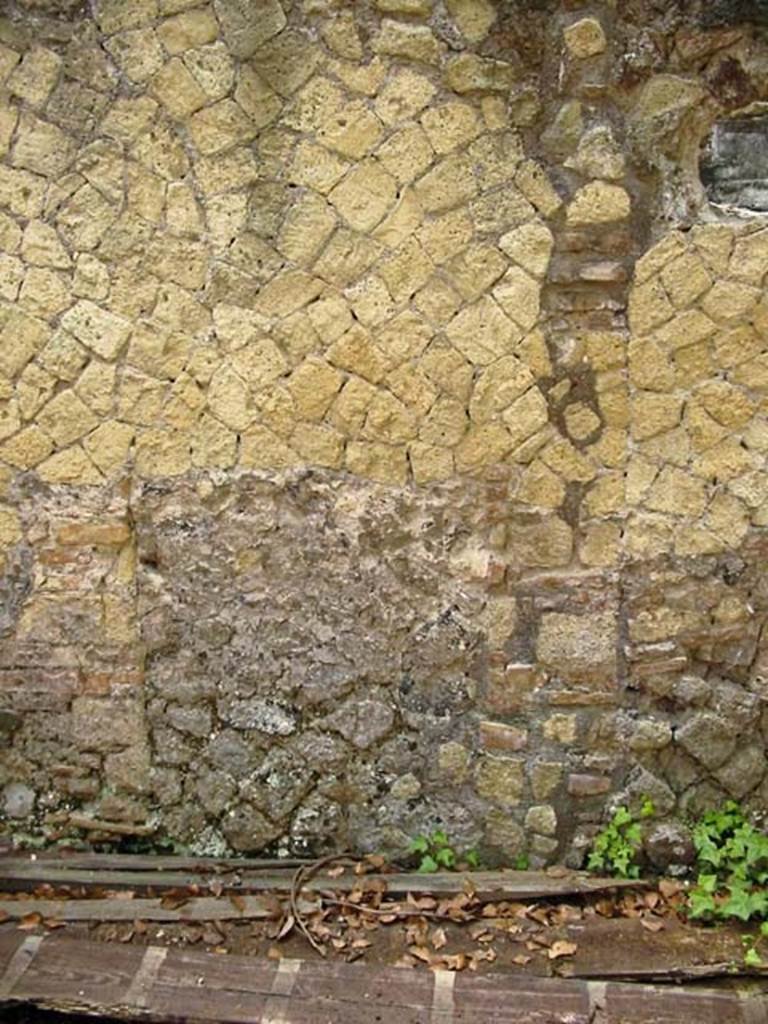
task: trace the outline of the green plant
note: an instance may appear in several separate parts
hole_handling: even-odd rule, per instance
[[[589,870],[606,872],[625,878],[638,878],[640,871],[639,866],[636,862],[636,856],[640,848],[642,836],[640,825],[626,806],[621,805],[614,813],[609,823],[596,837],[587,864]]]
[[[513,869],[520,871],[525,871],[529,869],[530,865],[530,861],[527,854],[523,853],[518,855],[513,862]]]
[[[738,804],[729,800],[722,809],[704,814],[693,830],[693,841],[697,853],[698,871],[697,881],[689,896],[689,917],[707,920],[735,918],[744,922],[768,917],[768,893],[765,887],[768,880],[768,835],[760,832],[749,823]]]
[[[465,865],[470,868],[475,869],[479,868],[479,856],[475,850],[469,850],[459,857],[445,832],[438,829],[427,835],[420,835],[411,840],[408,849],[409,853],[418,857],[419,861],[418,872],[423,873],[434,873],[441,869],[453,870]]]

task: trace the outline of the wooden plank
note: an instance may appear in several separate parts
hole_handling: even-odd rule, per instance
[[[256,871],[286,869],[293,870],[302,865],[311,865],[312,860],[289,858],[221,858],[166,855],[75,853],[65,851],[55,854],[47,851],[42,855],[35,854],[24,857],[12,854],[0,854],[0,871],[9,872],[33,865],[42,870],[52,869],[122,871],[173,871],[198,873],[238,873],[244,870]]]
[[[220,956],[198,950],[93,943],[53,934],[44,938],[38,953],[13,987],[9,999],[53,1008],[76,1009],[120,1019],[146,1017],[159,1024],[183,1019],[190,1024],[338,1024],[561,1024],[584,1024],[597,1019],[603,1024],[680,1024],[683,1020],[703,1024],[755,1024],[763,1010],[758,997],[747,999],[733,989],[599,983],[504,974],[458,974],[450,985],[436,980],[433,971],[306,961],[281,966],[262,958]],[[0,970],[5,969],[19,946],[0,933]]]
[[[12,919],[20,919],[36,912],[44,919],[70,922],[81,921],[199,921],[245,919],[267,919],[274,916],[279,909],[274,900],[259,896],[242,896],[237,898],[237,904],[225,897],[192,897],[179,907],[162,906],[161,899],[99,899],[47,900],[41,899],[19,900],[0,900],[0,915],[5,914]],[[298,906],[303,913],[317,908],[317,904],[302,900]]]
[[[644,888],[648,883],[638,881],[596,877],[576,872],[557,878],[544,872],[507,871],[449,872],[426,875],[418,873],[401,873],[358,875],[349,872],[333,879],[321,873],[303,883],[301,887],[314,891],[351,891],[357,889],[380,889],[394,895],[418,892],[449,896],[471,889],[482,900],[527,900],[589,894],[624,888]],[[34,862],[11,862],[0,860],[0,889],[25,890],[37,885],[141,889],[187,888],[194,886],[205,888],[212,884],[210,876],[174,871],[117,871],[38,867]],[[292,886],[294,874],[292,870],[266,870],[258,872],[242,871],[235,877],[222,876],[215,881],[225,890],[289,892]]]
[[[670,915],[657,921],[663,926],[657,931],[648,931],[640,918],[590,918],[567,927],[567,938],[578,945],[575,954],[563,963],[562,970],[573,977],[584,978],[643,980],[681,980],[731,975],[743,968],[743,947],[739,928],[723,926],[715,929],[686,925]],[[562,937],[553,929],[551,938]]]

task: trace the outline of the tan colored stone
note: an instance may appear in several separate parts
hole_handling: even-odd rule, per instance
[[[41,479],[48,483],[58,484],[99,485],[104,479],[79,444],[51,456],[37,467],[37,472]]]
[[[428,78],[409,69],[402,69],[393,75],[379,93],[374,105],[374,112],[384,124],[391,126],[412,118],[430,102],[435,93],[435,88]]]
[[[565,486],[561,479],[542,462],[536,460],[524,470],[515,494],[516,499],[527,504],[544,508],[553,509],[558,508],[562,503],[565,497]]]
[[[367,382],[354,376],[348,379],[334,401],[328,414],[328,418],[332,425],[342,433],[351,438],[356,438],[362,428],[368,408],[377,390]]]
[[[377,56],[367,63],[363,64],[340,61],[333,62],[329,68],[350,91],[362,94],[371,97],[375,96],[386,78],[388,69],[387,65]]]
[[[500,423],[491,422],[478,425],[472,424],[455,449],[455,463],[457,472],[472,475],[480,474],[488,468],[502,463],[513,447],[513,440],[510,434]]]
[[[330,468],[340,468],[344,455],[344,441],[343,436],[327,425],[302,423],[297,425],[290,438],[290,443],[292,447],[304,461],[310,464]]]
[[[286,18],[279,0],[262,0],[257,9],[242,0],[214,0],[214,9],[218,18],[224,38],[233,56],[244,59],[251,57],[258,47],[282,31],[286,24]]]
[[[20,63],[16,65],[7,80],[6,85],[9,91],[33,107],[42,107],[53,90],[62,68],[62,58],[52,50],[39,46],[35,46],[25,54]]]
[[[162,66],[164,59],[163,51],[154,29],[146,27],[127,31],[113,36],[106,41],[105,47],[125,75],[135,83],[143,83],[153,76]]]
[[[749,285],[734,281],[718,280],[704,297],[701,302],[701,309],[714,320],[719,323],[725,323],[746,317],[756,304],[761,296],[760,290]]]
[[[568,207],[566,218],[568,224],[575,226],[609,223],[624,220],[630,215],[630,199],[627,191],[618,185],[597,181],[584,186],[578,190]]]
[[[318,254],[331,235],[337,223],[336,217],[327,202],[320,196],[312,192],[308,192],[298,198],[286,215],[276,242],[277,249],[286,257],[299,265],[308,265]]]
[[[10,438],[0,446],[0,460],[20,469],[32,469],[50,455],[54,446],[50,439],[40,428],[33,424]]]
[[[442,277],[432,276],[427,283],[413,298],[413,302],[417,309],[426,317],[438,326],[444,326],[454,315],[462,304],[462,299],[458,292],[446,281]]]
[[[506,758],[483,754],[475,770],[475,789],[480,797],[498,804],[503,807],[515,807],[521,802],[524,785],[524,760]]]
[[[283,440],[267,428],[257,424],[241,435],[241,439],[239,465],[245,468],[264,469],[280,469],[300,465],[302,460],[298,454]]]
[[[354,325],[330,347],[327,353],[328,360],[334,365],[349,372],[358,374],[374,384],[378,383],[385,374],[386,364],[382,353],[373,343],[367,331],[359,325]]]
[[[408,188],[401,190],[399,199],[389,214],[372,233],[374,239],[391,249],[396,249],[409,238],[418,228],[422,222],[424,215],[412,189]]]
[[[303,420],[318,421],[322,419],[345,381],[341,374],[323,360],[312,357],[302,363],[291,375],[286,384],[293,397],[298,416]],[[301,451],[301,447],[297,446],[297,450]]]
[[[321,30],[325,41],[331,51],[340,57],[350,61],[361,61],[363,57],[363,48],[357,28],[353,11],[338,11],[332,18],[326,21]]]
[[[530,438],[541,436],[548,423],[548,409],[546,401],[538,388],[532,387],[519,398],[512,403],[502,414],[503,421],[512,439],[516,449]],[[537,443],[531,456],[543,445]],[[527,455],[522,461],[530,461]],[[518,459],[518,450],[514,454]]]
[[[386,18],[382,20],[381,27],[372,40],[372,47],[375,53],[388,57],[392,57],[410,61],[431,64],[439,64],[441,49],[437,39],[429,28],[425,26],[408,24]]]
[[[89,300],[81,300],[62,317],[61,325],[83,344],[105,359],[115,359],[130,335],[131,325],[127,320],[104,310]]]
[[[452,102],[437,106],[430,107],[421,117],[421,123],[435,152],[442,155],[452,150],[470,144],[481,132],[482,128],[475,110],[471,105],[463,102]]]
[[[183,59],[190,72],[211,101],[223,99],[231,90],[235,81],[235,66],[231,56],[224,43],[219,41],[195,50],[184,52]],[[245,74],[245,67],[241,73]]]
[[[631,340],[628,350],[630,377],[635,386],[649,390],[667,392],[673,388],[675,380],[674,372],[669,359],[659,345],[648,339]]]
[[[165,64],[152,80],[152,91],[173,119],[182,121],[204,106],[209,101],[207,96],[180,58],[173,58]],[[195,137],[196,143],[203,153],[215,152],[217,148],[208,141],[208,136],[203,137],[202,130],[197,128]]]
[[[490,0],[447,0],[448,11],[462,34],[470,43],[478,43],[487,36],[490,29],[496,19],[496,10]]]
[[[541,285],[520,267],[511,267],[493,290],[493,295],[506,314],[524,330],[530,330],[539,321]]]
[[[7,548],[21,541],[23,537],[20,520],[15,510],[11,508],[0,506],[0,549]]]
[[[366,156],[379,141],[383,134],[383,125],[362,101],[352,101],[324,118],[317,134],[318,140],[325,145],[347,157],[358,160]],[[382,161],[387,170],[386,162]]]
[[[616,524],[608,523],[596,523],[587,527],[580,545],[579,556],[583,564],[590,567],[611,567],[617,564],[620,556],[622,534],[621,527]]]
[[[523,360],[537,379],[550,376],[552,372],[552,366],[545,337],[542,331],[536,330],[527,335],[518,346],[517,353]]]
[[[403,486],[407,477],[407,465],[406,448],[373,442],[351,441],[347,445],[345,466],[349,472],[386,484]]]
[[[430,446],[445,448],[453,447],[461,441],[468,429],[469,422],[464,404],[456,399],[448,396],[441,396],[436,401],[420,425],[419,430],[419,440]]]
[[[565,166],[578,171],[586,177],[613,180],[623,178],[625,171],[625,158],[615,141],[609,125],[597,125],[584,133],[580,140],[576,153],[565,161]]]
[[[381,220],[394,203],[397,195],[397,185],[393,178],[374,159],[359,164],[330,192],[329,199],[341,215],[353,229],[362,232],[371,231]]]
[[[274,90],[284,97],[289,97],[299,89],[313,74],[322,60],[322,52],[318,44],[310,40],[302,33],[288,29],[281,32],[258,49],[253,58],[253,64],[256,69]]]
[[[671,466],[665,466],[651,487],[645,500],[647,507],[651,510],[678,516],[686,516],[694,519],[702,515],[706,506],[706,488],[704,482],[693,478],[681,470]]]
[[[713,321],[699,310],[693,309],[677,315],[662,327],[655,331],[653,337],[667,349],[676,349],[683,346],[689,346],[705,340],[716,332],[717,328]]]
[[[184,432],[179,432],[157,428],[149,428],[138,431],[135,443],[135,468],[139,476],[147,478],[178,476],[187,471],[191,464],[189,439]]]
[[[568,405],[565,410],[564,417],[567,431],[570,437],[578,441],[583,441],[601,427],[601,420],[591,408],[583,403],[577,402]]]
[[[339,228],[332,237],[319,260],[315,263],[314,270],[317,275],[338,288],[344,288],[364,274],[382,254],[382,246],[376,240],[345,228]]]
[[[570,56],[577,59],[586,59],[603,53],[607,46],[607,39],[601,23],[595,17],[585,17],[567,26],[563,33],[565,46]]]
[[[549,612],[542,615],[536,646],[536,654],[542,666],[559,677],[570,682],[586,684],[594,688],[614,685],[618,668],[617,651],[619,640],[617,616],[615,610],[608,609],[604,611],[593,611],[588,615],[575,615]],[[563,727],[569,735],[571,729],[563,723]]]
[[[477,91],[492,91],[507,92],[514,84],[517,74],[512,64],[504,61],[485,58],[469,53],[465,53],[448,60],[445,72],[445,79],[448,87],[459,94],[464,94]]]
[[[26,111],[21,112],[16,133],[16,139],[11,152],[11,162],[14,167],[50,177],[56,177],[62,174],[72,161],[75,151],[74,143],[58,127],[47,122]]]
[[[710,447],[693,461],[692,469],[695,474],[714,483],[720,483],[745,477],[757,467],[757,463],[753,454],[745,450],[736,439],[727,439]]]
[[[562,207],[562,199],[552,184],[543,167],[534,161],[530,160],[524,160],[516,172],[515,181],[522,193],[539,212],[547,217],[552,217]]]
[[[308,274],[298,271],[285,271],[262,288],[254,305],[257,312],[265,316],[274,317],[286,316],[306,305],[319,295],[322,290],[322,282]]]
[[[464,209],[457,209],[438,217],[435,217],[425,222],[418,231],[418,236],[428,254],[435,264],[442,264],[466,247],[472,237],[472,223]]]
[[[700,386],[696,391],[696,397],[702,404],[706,410],[717,422],[730,429],[742,427],[750,420],[757,410],[757,402],[740,389],[723,380],[711,380]]]
[[[515,341],[519,340],[519,334],[514,326],[491,297],[485,296],[476,303],[461,311],[451,320],[446,329],[446,334],[453,345],[471,362],[477,365],[485,365],[501,357],[510,353]]]
[[[384,281],[375,274],[370,274],[345,291],[345,296],[351,305],[355,318],[366,327],[373,327],[391,318],[396,311],[396,307]]]
[[[428,280],[434,268],[426,253],[417,238],[411,236],[399,248],[379,264],[379,272],[395,302],[402,302],[406,300]]]
[[[730,369],[759,355],[762,350],[764,344],[762,340],[751,327],[741,326],[729,330],[718,332],[713,339],[715,357],[718,364],[723,368]]]
[[[182,12],[163,21],[158,28],[157,34],[165,49],[172,55],[180,54],[187,50],[194,49],[215,41],[218,37],[219,27],[213,11],[210,7],[201,7]]]
[[[216,154],[233,147],[249,142],[256,133],[256,128],[237,103],[229,99],[224,99],[195,113],[188,121],[190,135],[199,152],[204,155]]]
[[[350,167],[348,163],[325,149],[309,141],[302,141],[297,148],[288,171],[290,181],[316,190],[324,194],[329,193]]]
[[[519,227],[507,233],[500,239],[499,246],[502,251],[536,278],[543,278],[548,267],[554,242],[551,231],[540,220]]]
[[[680,308],[690,305],[700,296],[711,287],[712,280],[702,260],[694,253],[690,252],[673,260],[665,265],[660,274],[660,278],[668,296],[675,305]]]
[[[126,464],[135,432],[135,427],[115,420],[106,420],[91,433],[83,439],[83,445],[91,460],[103,474],[108,474],[117,472]]]
[[[387,138],[377,151],[377,157],[385,169],[402,185],[410,182],[423,173],[434,158],[434,151],[426,134],[420,126],[414,123],[402,125],[404,126]]]
[[[43,199],[47,183],[43,177],[20,170],[14,170],[0,164],[0,206],[6,207],[12,214],[29,219],[33,219],[39,216],[42,210]]]
[[[635,440],[641,441],[674,428],[680,423],[683,409],[683,400],[679,396],[640,391],[632,396],[632,433]]]
[[[235,102],[246,114],[252,126],[258,129],[263,129],[276,120],[282,109],[283,102],[279,95],[268,85],[255,69],[249,66],[244,66],[240,71],[234,95]]]

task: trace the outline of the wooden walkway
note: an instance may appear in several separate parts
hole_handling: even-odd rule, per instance
[[[60,934],[30,935],[8,927],[0,929],[0,1021],[4,1004],[25,1003],[61,1011],[97,1014],[124,1019],[195,1024],[689,1024],[764,1024],[768,1019],[768,996],[765,986],[717,987],[645,985],[551,978],[520,977],[507,973],[481,975],[284,959],[275,961],[156,946],[146,947],[76,940]]]

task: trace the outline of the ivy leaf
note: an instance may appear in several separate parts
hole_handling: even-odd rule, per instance
[[[411,840],[409,847],[409,853],[426,854],[429,850],[429,842],[426,836],[420,835]]]
[[[434,873],[439,870],[439,866],[436,860],[431,855],[427,854],[422,859],[418,871],[420,873]]]
[[[444,867],[450,868],[454,866],[456,860],[454,851],[449,847],[442,847],[436,851],[434,857],[438,864]]]
[[[698,919],[707,917],[715,912],[716,908],[714,897],[710,894],[700,889],[695,889],[690,893],[689,900],[689,915],[691,918]]]
[[[744,956],[744,965],[751,967],[762,967],[763,963],[759,954],[755,948],[753,947],[747,950]]]

